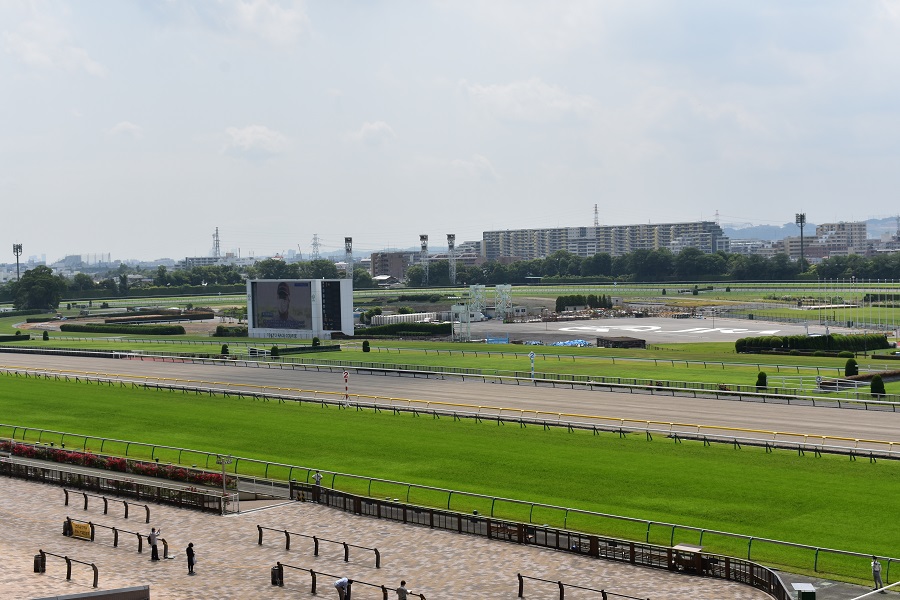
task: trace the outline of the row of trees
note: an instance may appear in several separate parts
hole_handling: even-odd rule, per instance
[[[895,279],[900,271],[900,253],[867,257],[856,255],[829,258],[814,266],[792,260],[784,253],[769,258],[758,255],[729,254],[722,252],[706,254],[695,248],[687,248],[676,254],[666,249],[647,250],[642,249],[620,256],[599,253],[589,257],[581,257],[565,251],[559,251],[543,259],[520,261],[507,264],[491,261],[479,266],[457,265],[457,282],[467,284],[523,284],[541,277],[543,282],[588,280],[595,281],[626,281],[649,282],[712,280],[751,281],[757,280],[832,279],[856,277],[860,279]],[[428,286],[449,286],[449,263],[445,259],[429,263]],[[406,271],[407,282],[410,286],[422,287],[425,277],[424,269],[419,265],[413,265]]]

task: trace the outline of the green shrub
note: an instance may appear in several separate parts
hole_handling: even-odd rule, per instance
[[[826,352],[822,350],[817,350],[813,352],[813,356],[820,357],[826,356]]]
[[[271,358],[275,358],[279,357],[279,349],[277,346],[273,345],[271,348],[270,353]]]
[[[859,373],[857,361],[853,358],[849,358],[846,362],[844,372],[845,377],[848,377],[858,375]]]
[[[758,391],[765,390],[767,386],[767,377],[766,373],[762,371],[758,373],[756,383],[756,387]]]
[[[222,343],[220,354],[224,355],[222,356],[227,356],[229,353],[229,347],[227,343],[223,344]]]
[[[879,396],[886,394],[884,382],[881,375],[877,374],[872,377],[870,386],[870,390],[872,395]]]
[[[837,357],[842,358],[854,358],[854,354],[852,352],[846,351],[842,351],[837,354]]]
[[[368,340],[364,340],[362,344],[362,350],[365,354],[366,353],[370,352],[370,343]]]
[[[791,355],[796,356],[800,355],[800,351],[796,349],[791,349],[789,353]]]
[[[45,330],[42,334],[42,340],[46,341],[49,340],[49,332]]]
[[[318,347],[320,344],[321,343],[319,338],[317,337],[313,337],[312,340],[312,346],[314,347]]]
[[[666,295],[667,293],[665,288],[663,288],[661,292],[661,295]]]

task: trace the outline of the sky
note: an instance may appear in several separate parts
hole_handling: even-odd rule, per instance
[[[446,233],[455,233],[457,243],[480,239],[484,230],[592,225],[596,204],[601,225],[718,220],[723,224],[787,224],[801,211],[814,223],[896,216],[900,191],[900,0],[756,0],[747,3],[704,0],[605,0],[601,1],[449,0],[279,2],[274,0],[46,1],[4,0],[0,5],[0,243],[0,262],[15,262],[10,244],[23,243],[24,257],[109,254],[115,260],[210,256],[217,227],[221,251],[261,257],[293,250],[308,255],[315,234],[323,252],[341,250],[348,235],[357,251],[418,247],[420,234],[428,234],[431,248],[446,247]]]

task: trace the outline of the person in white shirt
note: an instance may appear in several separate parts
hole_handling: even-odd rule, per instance
[[[336,588],[340,600],[344,600],[349,586],[349,581],[347,577],[343,577],[334,582],[334,587]]]
[[[882,568],[880,563],[873,554],[871,564],[873,576],[874,581],[876,590],[883,588],[883,584],[882,580],[881,573]]]

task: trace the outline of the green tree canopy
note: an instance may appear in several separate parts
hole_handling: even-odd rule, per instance
[[[56,309],[59,305],[63,292],[68,288],[68,282],[64,277],[54,275],[51,268],[41,265],[26,271],[22,276],[16,287],[16,293],[14,305],[18,309]]]

